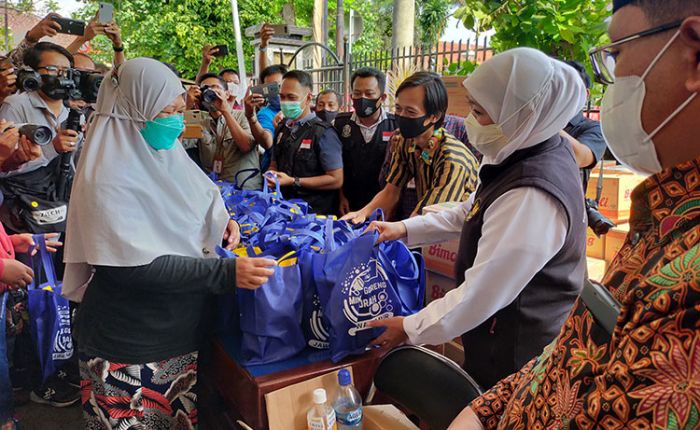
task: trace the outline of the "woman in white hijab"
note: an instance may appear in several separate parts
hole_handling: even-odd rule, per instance
[[[410,246],[461,239],[456,265],[457,288],[413,316],[374,322],[375,326],[389,328],[374,342],[386,350],[406,341],[415,344],[441,344],[462,335],[465,351],[465,368],[485,389],[520,368],[558,335],[560,327],[582,288],[585,270],[585,223],[584,201],[576,161],[568,143],[559,134],[584,103],[586,89],[572,68],[533,49],[519,48],[497,55],[480,66],[464,83],[472,112],[465,121],[470,141],[483,155],[479,187],[464,204],[454,209],[394,223],[375,223],[369,227],[380,231],[380,241],[405,238]]]
[[[198,348],[206,341],[203,316],[214,294],[233,292],[237,288],[258,288],[273,274],[274,261],[259,259],[222,260],[215,258],[215,247],[226,240],[230,248],[237,243],[237,225],[230,221],[216,187],[190,160],[177,138],[183,130],[184,90],[175,74],[164,65],[154,59],[140,58],[125,62],[110,79],[105,79],[101,87],[94,119],[90,126],[75,178],[68,218],[63,294],[74,301],[82,301],[75,323],[75,335],[80,354],[85,428],[144,428],[163,429],[196,427],[196,397],[192,391],[196,381]]]

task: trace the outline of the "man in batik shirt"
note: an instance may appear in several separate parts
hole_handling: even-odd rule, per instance
[[[700,98],[695,97],[700,90],[700,0],[615,0],[613,18],[609,31],[613,44],[596,51],[592,56],[598,79],[612,85],[607,91],[602,109],[604,134],[612,151],[620,161],[635,169],[653,175],[634,191],[630,232],[623,247],[612,264],[603,282],[623,307],[611,338],[580,299],[576,304],[557,339],[519,372],[504,379],[465,409],[450,428],[457,429],[700,429],[700,215]]]

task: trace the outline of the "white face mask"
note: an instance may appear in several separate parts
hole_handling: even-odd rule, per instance
[[[488,158],[495,159],[497,155],[509,142],[507,136],[503,133],[502,129],[498,124],[482,125],[478,122],[471,112],[465,120],[465,126],[467,130],[467,134],[469,141],[475,148],[478,151]]]
[[[617,78],[614,84],[608,88],[603,99],[601,109],[601,121],[603,133],[606,141],[615,158],[631,169],[641,174],[652,175],[664,170],[661,165],[652,139],[696,97],[697,93],[693,94],[656,128],[650,135],[643,128],[641,117],[644,100],[646,94],[645,79],[653,68],[670,46],[679,36],[681,32],[677,32],[668,42],[651,63],[642,76],[628,76]]]

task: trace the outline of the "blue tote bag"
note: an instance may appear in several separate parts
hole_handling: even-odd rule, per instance
[[[403,315],[403,305],[390,275],[382,265],[378,247],[374,246],[379,234],[375,232],[354,239],[329,254],[324,265],[326,279],[333,284],[325,310],[325,315],[329,322],[331,334],[331,358],[335,363],[350,355],[362,354],[370,342],[382,333],[383,329],[374,329],[367,327],[367,322]]]
[[[335,244],[332,218],[327,218],[324,223],[323,247],[317,252],[310,248],[300,252],[299,262],[302,281],[303,298],[302,329],[308,346],[317,349],[328,349],[330,345],[330,330],[323,311],[329,296],[329,290],[325,293],[319,292],[319,288],[328,289],[328,282],[325,282],[324,267],[328,253],[335,250]]]
[[[392,284],[396,289],[401,299],[402,305],[402,315],[410,315],[419,312],[424,306],[426,283],[424,261],[423,256],[419,253],[411,252],[403,242],[399,241],[390,241],[379,244],[379,258]]]
[[[35,268],[35,280],[28,288],[28,308],[33,339],[37,350],[42,371],[42,377],[44,381],[51,376],[73,356],[74,351],[71,333],[70,318],[70,309],[68,300],[61,296],[62,284],[57,281],[52,258],[46,247],[44,235],[34,235],[34,241],[38,246],[41,263],[39,269]],[[37,286],[37,278],[43,271],[46,281]]]
[[[279,260],[272,277],[258,289],[252,290],[241,289],[237,291],[240,314],[241,346],[244,365],[258,365],[271,363],[291,358],[303,350],[306,344],[301,326],[302,310],[302,291],[300,267],[293,254]]]

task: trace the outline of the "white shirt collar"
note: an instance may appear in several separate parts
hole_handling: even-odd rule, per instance
[[[373,130],[377,128],[380,123],[381,123],[388,118],[387,117],[386,111],[382,108],[380,108],[381,113],[377,121],[377,122],[370,126],[366,126],[359,122],[359,118],[356,113],[354,111],[351,117],[351,121],[352,121],[358,125],[361,129]]]

